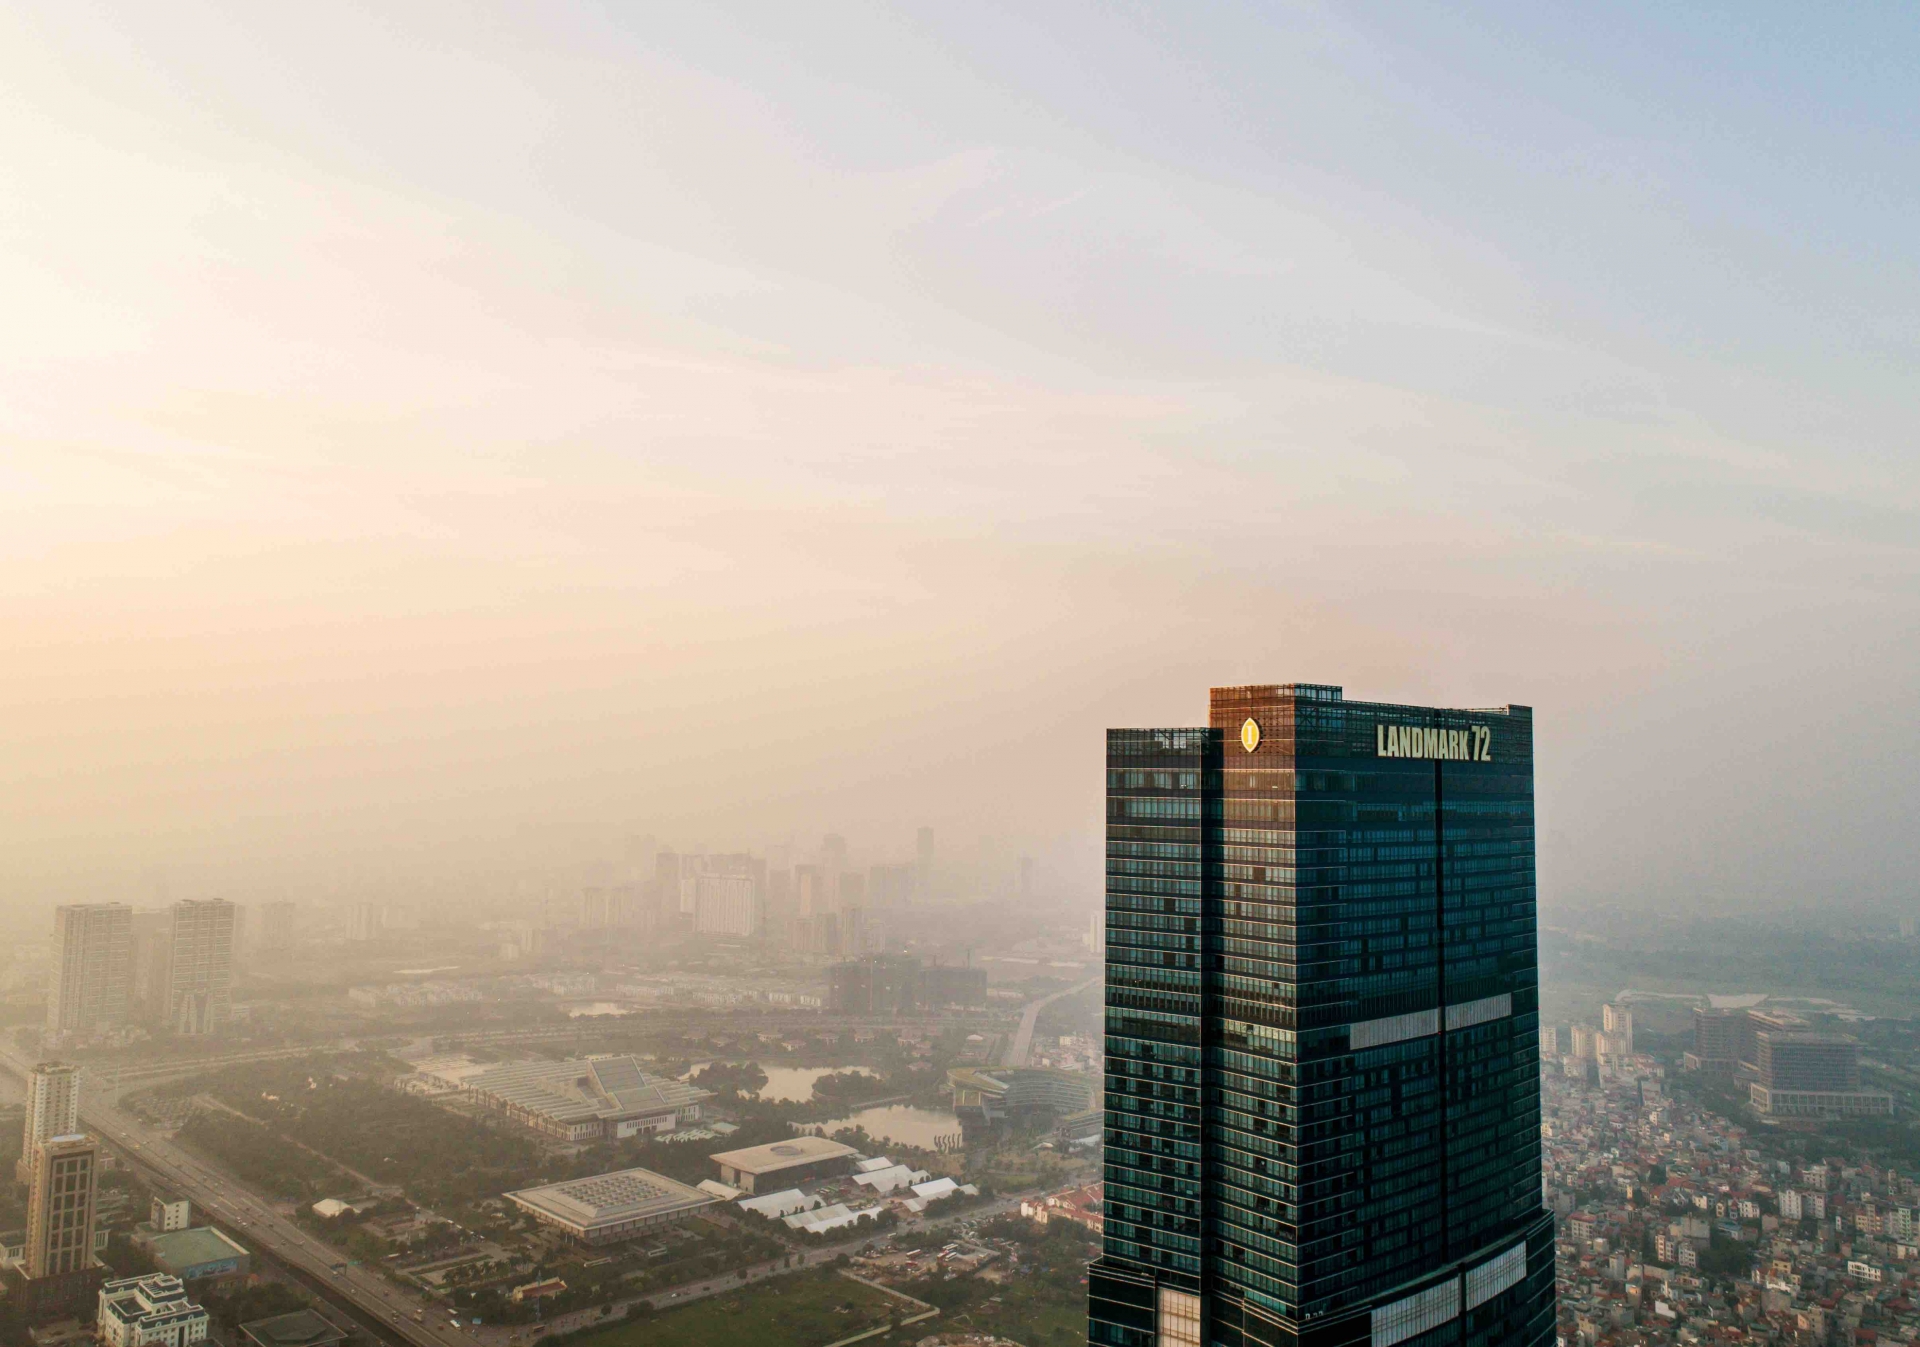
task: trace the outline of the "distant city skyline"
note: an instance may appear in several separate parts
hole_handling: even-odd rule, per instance
[[[1450,706],[1509,696],[1556,708],[1540,765],[1542,910],[1608,902],[1639,910],[1911,907],[1920,776],[1919,274],[1911,264],[1920,144],[1910,85],[1920,37],[1898,7],[1459,7],[887,5],[815,11],[730,1],[658,11],[580,2],[431,9],[27,4],[0,14],[11,210],[0,227],[0,550],[5,715],[0,727],[0,905],[151,900],[156,872],[193,897],[435,891],[612,858],[635,827],[701,843],[779,837],[991,839],[1045,873],[1092,875],[1100,802],[1084,787],[1104,729],[1271,666],[1338,671],[1356,694]]]

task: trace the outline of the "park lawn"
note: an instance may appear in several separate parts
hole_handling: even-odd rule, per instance
[[[878,1326],[890,1319],[918,1312],[906,1302],[831,1272],[821,1271],[776,1278],[729,1293],[713,1296],[575,1340],[582,1347],[748,1347],[820,1347]]]
[[[998,1313],[990,1316],[975,1316],[981,1325],[1031,1347],[1053,1347],[1057,1344],[1083,1344],[1086,1340],[1088,1319],[1086,1287],[1078,1286],[1064,1296],[1059,1288],[1043,1280],[1016,1280],[1003,1291]]]

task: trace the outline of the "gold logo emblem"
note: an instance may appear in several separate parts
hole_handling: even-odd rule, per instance
[[[1251,753],[1256,750],[1261,740],[1261,730],[1257,720],[1248,717],[1244,722],[1240,730],[1240,741],[1246,753]]]

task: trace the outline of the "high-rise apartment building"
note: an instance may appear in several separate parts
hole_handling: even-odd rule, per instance
[[[80,1067],[68,1063],[46,1062],[33,1067],[27,1081],[22,1149],[16,1164],[16,1178],[22,1185],[31,1185],[33,1158],[37,1149],[55,1137],[79,1133]]]
[[[752,873],[711,872],[698,875],[696,881],[695,932],[701,934],[745,938],[759,934],[762,926],[761,903]]]
[[[151,1026],[164,1023],[168,964],[170,955],[171,915],[167,909],[138,909],[132,915],[131,976],[132,1019]]]
[[[29,1278],[46,1278],[85,1270],[94,1264],[92,1254],[98,1148],[91,1136],[76,1134],[52,1137],[35,1149],[32,1164],[23,1269]]]
[[[1082,943],[1091,954],[1104,956],[1106,944],[1106,920],[1104,910],[1093,913],[1090,918],[1087,930],[1082,937]]]
[[[794,867],[795,898],[792,942],[795,949],[802,953],[836,954],[841,951],[840,913],[835,894],[822,867],[813,863]]]
[[[1622,1004],[1608,1003],[1602,1006],[1602,1031],[1606,1038],[1605,1052],[1610,1055],[1624,1057],[1634,1055],[1634,1023],[1631,1008]]]
[[[585,930],[602,930],[618,925],[618,901],[613,891],[603,887],[588,887],[581,892],[578,916],[578,926]]]
[[[87,1035],[120,1028],[128,1023],[131,992],[131,951],[132,909],[123,903],[64,905],[56,908],[52,965],[46,1024],[50,1032],[62,1035]]]
[[[915,883],[916,891],[924,901],[931,898],[933,890],[933,873],[935,862],[935,834],[932,826],[923,826],[918,829],[916,838]]]
[[[1339,687],[1297,684],[1213,689],[1207,727],[1109,731],[1107,745],[1107,939],[1104,1254],[1090,1269],[1090,1341],[1115,1347],[1441,1347],[1542,1347],[1555,1339],[1553,1222],[1541,1204],[1531,709],[1459,710],[1346,701]]]
[[[765,912],[765,933],[779,945],[791,945],[794,940],[794,926],[793,873],[790,865],[773,863],[770,857],[767,881]]]
[[[184,900],[171,905],[166,1026],[181,1035],[202,1035],[218,1032],[229,1020],[234,962],[235,908],[224,900]]]
[[[839,874],[837,887],[838,895],[839,951],[849,956],[867,952],[870,926],[867,907],[865,875],[850,872]]]
[[[652,877],[656,857],[660,849],[656,835],[650,834],[629,835],[625,845],[625,857],[627,869],[627,877],[630,882],[645,882]]]
[[[680,904],[681,857],[669,848],[657,852],[655,860],[654,897],[656,908],[655,928],[663,934],[681,930]]]
[[[262,905],[260,913],[260,948],[267,951],[283,952],[291,948],[294,942],[297,920],[297,908],[292,902],[279,901]]]
[[[1735,1069],[1740,1045],[1740,1032],[1746,1012],[1736,1009],[1696,1007],[1693,1013],[1693,1050],[1684,1055],[1684,1063],[1688,1069],[1728,1073]]]
[[[347,938],[350,942],[365,943],[377,940],[384,930],[382,905],[372,902],[356,902],[348,910]]]
[[[876,864],[869,867],[867,891],[870,906],[877,909],[904,908],[911,903],[915,889],[915,867],[910,864]]]

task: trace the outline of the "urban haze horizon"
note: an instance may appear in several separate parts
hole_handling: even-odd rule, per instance
[[[34,926],[55,902],[190,896],[325,901],[579,885],[639,831],[691,850],[814,844],[829,831],[884,853],[928,823],[1000,878],[1028,854],[1067,903],[1098,901],[1100,735],[1110,725],[1195,723],[1198,687],[1291,679],[1342,683],[1354,699],[1537,708],[1542,911],[1899,913],[1919,907],[1920,495],[1915,435],[1913,34],[1878,12],[1544,14],[1488,3],[1464,18],[1284,7],[1168,12],[905,5],[818,18],[724,2],[640,19],[596,4],[273,13],[209,2],[170,7],[13,5],[0,20],[0,72],[20,112],[0,157],[20,205],[0,231],[0,286],[13,302],[0,368],[0,636],[0,920]]]

